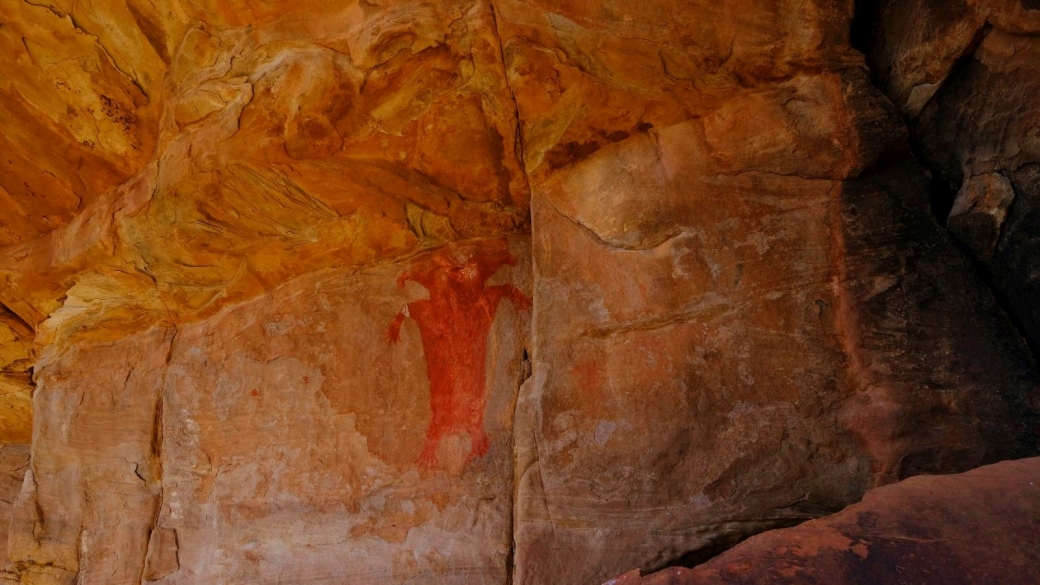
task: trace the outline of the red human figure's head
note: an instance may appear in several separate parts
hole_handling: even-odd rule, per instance
[[[431,253],[427,257],[414,261],[410,268],[398,277],[398,286],[403,286],[408,280],[414,281],[431,290],[438,287],[438,281],[449,280],[455,284],[482,285],[503,266],[516,264],[505,239],[490,239],[451,243]]]

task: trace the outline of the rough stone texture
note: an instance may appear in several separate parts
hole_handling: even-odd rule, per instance
[[[995,28],[939,98],[923,112],[915,131],[926,159],[950,185],[968,184],[987,174],[1000,174],[1013,189],[1014,199],[1003,221],[996,225],[999,231],[993,254],[984,259],[984,266],[1012,316],[1035,347],[1040,347],[1040,309],[1036,301],[1040,296],[1040,187],[1040,109],[1035,98],[1040,88],[1040,37],[1009,34]],[[971,237],[961,239],[971,248]]]
[[[173,328],[157,328],[113,342],[83,344],[40,361],[36,401],[39,425],[31,478],[16,510],[10,556],[21,577],[33,583],[138,583],[142,579],[163,583],[272,582],[315,583],[505,583],[511,537],[512,423],[516,393],[527,367],[523,361],[530,272],[526,238],[512,241],[480,241],[357,273],[335,270],[304,277],[205,321]],[[474,394],[450,395],[447,414],[424,364],[453,341],[428,336],[421,321],[404,321],[395,344],[386,335],[403,306],[414,315],[427,290],[403,279],[425,265],[446,263],[465,274],[474,269],[480,282],[451,283],[455,305],[489,311],[479,350],[481,384]],[[506,291],[512,302],[487,304]]]
[[[27,583],[591,583],[636,566],[648,569],[698,559],[751,534],[834,512],[875,486],[918,473],[957,472],[990,461],[1037,454],[1037,373],[1031,357],[972,268],[927,211],[928,179],[910,153],[899,111],[870,84],[862,56],[848,45],[854,3],[811,0],[634,1],[430,0],[264,3],[242,0],[56,1],[46,5],[0,0],[0,139],[7,148],[0,180],[0,441],[26,442],[33,427],[32,465],[12,517],[9,577]],[[1005,168],[972,167],[979,186],[1011,184],[1016,196],[965,188],[964,209],[1008,226],[1020,215],[1022,180]],[[934,99],[922,109],[915,133],[931,121]],[[1004,51],[990,33],[978,53]]]
[[[1009,210],[1015,199],[1014,189],[1007,178],[997,173],[990,173],[966,178],[954,201],[948,219],[947,226],[950,231],[972,254],[979,261],[986,262],[992,258],[999,240]]]
[[[647,8],[646,3],[613,3],[610,9],[577,3],[547,15],[505,1],[499,19],[512,86],[516,92],[532,184],[535,276],[534,378],[521,392],[517,440],[532,446],[518,452],[517,572],[523,584],[596,582],[635,566],[650,569],[698,557],[766,528],[789,524],[842,508],[869,486],[924,472],[955,472],[1004,458],[1034,454],[1037,448],[1037,378],[1030,357],[982,284],[928,213],[926,177],[904,148],[895,111],[868,85],[857,56],[844,45],[850,14],[832,3],[801,2],[740,10],[735,2]],[[698,34],[701,23],[733,42]],[[786,38],[781,55],[772,43]],[[690,77],[677,75],[684,62]]]
[[[5,444],[0,447],[0,546],[0,567],[7,566],[7,544],[14,502],[22,488],[24,479],[30,462],[30,444]],[[8,573],[0,570],[0,582],[12,576]]]
[[[1040,538],[1040,458],[999,463],[955,476],[920,476],[869,492],[862,501],[837,514],[790,528],[767,532],[754,537],[709,562],[691,569],[674,568],[641,578],[637,570],[606,582],[610,585],[778,584],[833,585],[869,583],[879,585],[913,583],[917,585],[945,585],[983,583],[1040,583],[1040,568],[1036,563],[1036,543]]]
[[[31,369],[34,361],[33,342],[34,332],[33,328],[11,312],[0,306],[0,444],[28,444],[32,439],[32,395]]]
[[[16,0],[4,0],[0,5],[3,22],[0,39],[4,59],[0,60],[0,116],[4,121],[0,139],[0,198],[5,212],[0,218],[0,246],[27,241],[66,223],[84,206],[135,174],[147,163],[157,142],[162,104],[160,88],[170,60],[164,37],[181,34],[185,23],[145,2],[95,3],[88,7],[66,0],[38,4]],[[113,25],[120,23],[145,23],[141,26]]]
[[[899,105],[909,90],[919,96],[903,110],[917,118],[910,123],[918,154],[952,193],[959,193],[956,203],[951,196],[940,208],[955,206],[948,222],[952,233],[977,259],[1009,314],[1037,351],[1040,344],[1040,237],[1040,190],[1040,134],[1040,110],[1036,98],[1040,88],[1040,5],[1016,0],[978,0],[974,1],[916,0],[909,2],[880,1],[873,4],[877,25],[865,50],[888,95]],[[965,215],[960,195],[969,196],[985,183],[999,190],[985,197],[989,209]]]
[[[1040,29],[1040,7],[1030,5],[1030,0],[862,0],[859,7],[867,43],[867,55],[880,86],[904,116],[910,119],[916,118],[948,81],[960,61],[970,56],[991,28],[996,27],[1014,33],[1029,33]]]
[[[37,7],[22,2],[5,11],[5,36],[34,25],[60,29],[71,20],[84,28],[70,38],[103,47],[107,37],[91,38],[89,31],[118,22],[114,54],[162,53],[169,65],[139,66],[158,78],[151,102],[162,115],[135,114],[133,126],[158,135],[154,148],[143,140],[133,143],[151,157],[120,176],[112,190],[99,183],[71,221],[37,239],[14,239],[0,268],[0,301],[33,327],[42,326],[41,343],[61,342],[65,337],[115,338],[161,321],[203,319],[226,305],[247,300],[295,276],[334,265],[370,265],[456,239],[526,231],[528,194],[517,151],[515,107],[507,87],[490,7],[481,1],[398,2],[383,9],[368,3],[316,3],[296,16],[240,3],[206,7],[169,2],[166,28],[108,14],[107,4],[89,18],[68,15],[62,6]],[[104,94],[103,79],[67,80],[58,71],[49,73],[54,82]],[[15,53],[30,74],[44,67],[22,48]],[[74,133],[75,125],[63,114],[58,125],[63,132]],[[24,139],[20,148],[42,148],[43,142]],[[8,91],[33,104],[32,96],[13,87]],[[169,51],[154,48],[164,36],[169,35]],[[143,49],[133,42],[156,34]],[[67,168],[95,166],[65,161]]]

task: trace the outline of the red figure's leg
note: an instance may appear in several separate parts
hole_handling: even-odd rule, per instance
[[[468,390],[464,398],[465,403],[459,405],[459,417],[465,431],[469,434],[471,445],[468,461],[484,456],[488,452],[489,442],[484,428],[483,419],[485,404],[482,388],[474,384]]]
[[[392,344],[398,342],[400,338],[400,331],[406,316],[404,310],[401,311],[391,323],[386,336],[388,343]]]
[[[510,284],[487,287],[488,296],[495,302],[493,306],[497,306],[498,299],[509,299],[519,311],[527,311],[531,309],[532,305],[532,300],[515,286]]]
[[[469,432],[471,439],[471,450],[468,459],[472,460],[486,455],[489,449],[489,441],[482,424],[472,426]]]
[[[420,467],[431,468],[437,465],[437,450],[443,436],[453,434],[454,423],[454,411],[452,401],[452,381],[450,373],[441,366],[442,356],[440,351],[436,350],[431,351],[428,347],[426,354],[428,365],[428,375],[430,382],[430,393],[431,421],[427,431],[426,439],[423,450],[420,456]]]
[[[437,463],[437,452],[440,442],[440,436],[433,433],[428,433],[424,446],[418,461],[420,468],[429,469],[436,467]]]

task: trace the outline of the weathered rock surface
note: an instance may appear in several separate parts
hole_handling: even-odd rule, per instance
[[[919,155],[956,196],[938,207],[950,210],[949,230],[977,258],[1014,321],[1036,350],[1040,345],[1040,190],[1040,137],[1037,133],[1040,111],[1036,98],[1040,83],[1040,5],[1014,0],[978,0],[897,2],[882,0],[874,8],[877,25],[865,50],[887,94],[912,118],[910,124]]]
[[[113,42],[130,55],[163,52],[169,66],[140,66],[158,79],[150,104],[162,110],[149,125],[143,110],[134,122],[159,136],[146,159],[108,189],[99,184],[62,228],[5,249],[1,301],[33,328],[48,320],[41,342],[60,342],[67,337],[113,339],[159,322],[203,319],[227,305],[250,299],[293,277],[334,265],[371,265],[462,237],[482,237],[526,231],[528,192],[516,149],[516,112],[507,85],[489,5],[477,1],[397,3],[384,9],[363,2],[317,4],[302,12],[313,25],[277,11],[252,18],[247,4],[185,8],[172,1],[169,28],[150,28],[133,19],[111,16],[104,5],[91,18],[119,24]],[[87,32],[92,21],[54,5],[49,9],[18,2],[7,14],[4,34],[15,35],[31,16],[45,21],[33,26],[59,28],[73,21],[84,27],[71,38],[104,44]],[[132,43],[164,31],[171,36],[169,52]],[[59,71],[50,73],[54,81],[104,93],[104,88],[63,78]],[[30,74],[44,67],[23,51],[17,54]],[[25,139],[22,148],[43,148],[43,142]],[[66,116],[61,131],[73,132]]]
[[[32,415],[31,378],[34,359],[33,345],[34,329],[10,311],[0,306],[0,444],[28,444],[32,439]]]
[[[1032,357],[964,256],[928,213],[928,176],[912,157],[898,109],[870,84],[863,57],[848,45],[853,3],[816,0],[727,0],[711,2],[454,0],[271,3],[180,0],[35,4],[1,0],[0,139],[8,148],[0,179],[0,345],[0,443],[32,441],[32,465],[12,517],[9,577],[28,583],[590,583],[638,566],[647,569],[701,557],[754,533],[831,513],[858,499],[868,488],[919,473],[953,472],[1038,452],[1038,377]],[[958,209],[966,234],[996,260],[1023,201],[1019,178],[1005,169],[980,166]],[[932,119],[928,103],[913,131]]]
[[[15,512],[10,556],[22,578],[34,583],[137,583],[142,579],[163,583],[270,582],[317,583],[500,583],[506,580],[511,537],[512,421],[517,389],[525,373],[524,354],[530,272],[526,239],[459,244],[409,261],[355,273],[339,270],[304,277],[202,322],[171,328],[157,328],[113,342],[79,344],[60,355],[46,355],[38,366],[36,400],[39,421],[31,476]],[[446,317],[474,326],[445,333],[431,330],[422,312],[443,302],[457,313]],[[476,377],[474,387],[444,386],[443,375],[456,376],[460,368]],[[456,278],[431,284],[419,275],[433,266]],[[465,350],[457,335],[472,335],[479,341]]]
[[[669,5],[666,16],[646,9],[646,3],[616,3],[613,11],[577,4],[547,16],[505,1],[499,21],[512,85],[516,92],[532,184],[535,280],[534,377],[521,393],[517,439],[532,446],[519,454],[517,565],[523,583],[593,583],[637,565],[649,570],[705,554],[756,532],[841,509],[870,486],[925,472],[960,472],[983,463],[1037,452],[1037,378],[1029,355],[980,281],[927,211],[927,180],[903,145],[897,114],[868,84],[858,56],[845,45],[850,13],[831,3],[758,4],[753,11],[731,3]],[[667,55],[686,55],[689,78],[681,78]],[[716,35],[732,34],[733,43],[714,44],[716,36],[695,34],[708,21]]]
[[[382,263],[457,239],[527,232],[528,190],[518,151],[516,109],[507,85],[490,5],[476,0],[395,3],[382,8],[366,2],[313,3],[294,15],[245,3],[198,6],[177,1],[43,5],[3,0],[0,34],[6,46],[0,77],[5,154],[0,193],[0,245],[6,245],[0,265],[0,343],[1,416],[13,420],[3,431],[15,442],[28,440],[30,383],[19,358],[26,343],[64,346],[79,339],[112,340],[159,325],[204,319],[228,305],[251,299],[294,277],[333,266],[366,266]]]
[[[864,0],[859,3],[868,59],[881,88],[890,98],[903,115],[912,120],[917,117],[956,72],[959,62],[971,56],[984,37],[994,28],[1013,33],[1030,33],[1040,29],[1040,7],[1031,4],[1031,0]]]
[[[641,578],[637,571],[607,582],[612,585],[777,584],[834,585],[868,583],[878,585],[912,583],[919,585],[985,583],[1040,583],[1040,568],[1036,563],[1036,545],[1040,536],[1040,459],[1033,458],[986,466],[961,475],[916,477],[869,492],[862,501],[835,515],[805,523],[797,527],[766,532],[693,569],[674,568]]]
[[[0,447],[0,546],[0,566],[7,566],[8,537],[12,515],[13,505],[23,486],[23,482],[30,462],[30,444],[5,444]],[[0,581],[10,575],[4,572],[0,572]]]

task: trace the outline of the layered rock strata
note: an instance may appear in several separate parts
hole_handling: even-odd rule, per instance
[[[852,2],[745,0],[688,3],[477,0],[263,4],[240,2],[25,3],[3,0],[2,139],[9,149],[0,184],[9,211],[0,222],[0,366],[2,439],[32,445],[32,462],[12,514],[7,579],[29,583],[369,582],[374,583],[590,583],[627,571],[694,562],[757,532],[836,512],[874,486],[922,473],[948,473],[1038,452],[1038,376],[1030,353],[970,264],[929,213],[927,172],[914,161],[897,106],[871,85],[862,55],[849,47]],[[1019,209],[998,172],[988,168],[965,192],[961,213],[1013,222]]]

